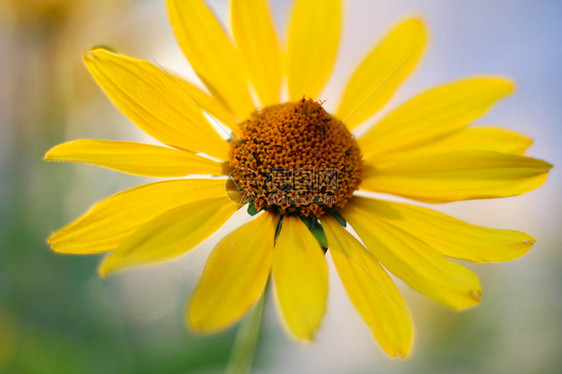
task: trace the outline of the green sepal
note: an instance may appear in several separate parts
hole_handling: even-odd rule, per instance
[[[328,246],[327,239],[324,231],[318,219],[314,217],[301,217],[301,219],[323,248],[327,248]]]
[[[341,215],[338,211],[334,210],[335,211],[331,211],[331,215],[332,215],[334,219],[344,227],[346,227],[347,223],[345,219]]]
[[[258,212],[258,211],[255,206],[253,202],[252,202],[248,204],[248,206],[247,211],[250,216],[253,216],[257,214]]]
[[[281,216],[278,222],[275,233],[274,238],[274,243],[276,243],[276,242],[281,230],[283,218],[283,216]]]

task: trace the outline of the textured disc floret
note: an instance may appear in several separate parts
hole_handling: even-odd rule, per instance
[[[264,209],[276,210],[282,213],[300,213],[305,216],[321,217],[327,210],[336,207],[343,207],[360,184],[362,171],[362,156],[355,139],[342,122],[332,116],[324,110],[321,103],[302,98],[302,100],[268,107],[253,113],[250,118],[240,124],[240,131],[231,141],[230,166],[234,169],[231,174],[232,180],[239,190],[244,192],[246,200],[253,203],[257,210]]]

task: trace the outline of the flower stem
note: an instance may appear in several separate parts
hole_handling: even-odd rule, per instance
[[[265,291],[257,302],[252,308],[239,328],[233,346],[226,370],[226,374],[247,374],[251,372],[259,338],[264,306]]]

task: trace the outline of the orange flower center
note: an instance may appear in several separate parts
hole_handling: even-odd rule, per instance
[[[244,193],[244,202],[252,202],[258,211],[262,209],[275,210],[282,214],[291,213],[299,213],[307,217],[311,215],[319,218],[328,210],[335,207],[343,207],[360,184],[362,171],[362,156],[356,140],[343,123],[326,112],[320,103],[303,99],[299,101],[267,107],[252,114],[251,118],[241,123],[239,133],[231,139],[230,165],[233,169],[231,179],[237,190]]]

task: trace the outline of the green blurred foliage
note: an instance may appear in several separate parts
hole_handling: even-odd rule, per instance
[[[128,321],[94,291],[99,288],[110,289],[114,284],[96,278],[96,266],[100,257],[62,256],[51,251],[45,243],[50,231],[65,224],[69,217],[65,208],[69,193],[78,176],[70,167],[48,164],[42,160],[44,152],[55,144],[65,141],[68,119],[80,101],[92,99],[82,81],[86,74],[79,57],[89,42],[77,43],[81,29],[69,31],[83,17],[108,17],[107,13],[95,15],[81,8],[85,2],[63,1],[49,7],[42,1],[3,3],[2,28],[10,39],[0,40],[0,47],[3,51],[2,63],[7,69],[2,72],[3,87],[0,117],[2,134],[0,152],[2,160],[0,174],[0,373],[18,374],[161,373],[222,372],[227,362],[235,331],[212,337],[190,336],[183,323],[182,310],[175,311],[173,315],[148,322]],[[128,9],[117,5],[116,12]],[[81,196],[86,201],[91,201],[91,197]]]

